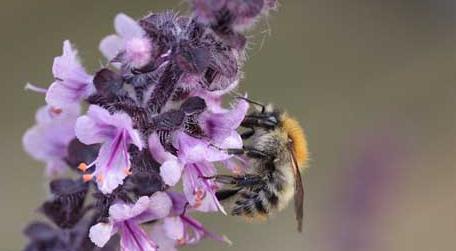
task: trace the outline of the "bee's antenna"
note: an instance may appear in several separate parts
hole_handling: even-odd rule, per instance
[[[257,101],[253,100],[250,99],[245,97],[239,93],[235,91],[232,92],[235,94],[235,98],[244,100],[250,103],[258,106],[261,107],[261,113],[264,113],[266,108],[265,105]]]

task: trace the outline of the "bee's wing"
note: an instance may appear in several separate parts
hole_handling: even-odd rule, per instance
[[[297,228],[299,232],[302,232],[303,219],[303,211],[304,191],[303,184],[298,164],[292,150],[290,148],[289,150],[292,161],[292,165],[295,181],[295,190],[294,197],[295,209],[296,219],[298,224]]]

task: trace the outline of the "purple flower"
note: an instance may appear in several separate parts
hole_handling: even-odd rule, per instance
[[[159,251],[175,251],[178,246],[189,245],[195,245],[202,239],[206,237],[219,241],[231,244],[230,240],[224,236],[220,236],[207,230],[202,224],[193,218],[187,215],[189,210],[186,208],[187,202],[185,196],[179,193],[169,193],[170,196],[173,202],[173,206],[170,215],[163,219],[161,223],[154,226],[152,230],[152,238],[159,246]]]
[[[67,155],[67,147],[71,140],[75,137],[74,128],[75,123],[80,111],[79,106],[68,107],[68,109],[63,110],[56,110],[47,105],[39,109],[36,114],[36,125],[29,129],[23,136],[23,145],[26,152],[35,159],[46,163],[47,167],[46,169],[48,176],[53,177],[61,174],[66,171],[67,165],[64,160]]]
[[[236,130],[240,125],[244,118],[249,108],[249,104],[245,100],[239,99],[238,103],[230,110],[217,107],[213,107],[214,111],[209,110],[203,113],[200,118],[200,124],[205,132],[213,141],[213,143],[223,148],[238,148],[242,147],[242,140]]]
[[[156,160],[162,163],[160,170],[160,174],[164,182],[171,186],[176,185],[183,174],[183,184],[184,192],[191,206],[203,212],[214,211],[225,211],[218,201],[215,195],[215,191],[219,188],[215,182],[204,177],[214,176],[216,171],[211,162],[223,161],[232,157],[221,149],[234,148],[242,148],[242,140],[236,130],[242,121],[248,109],[248,104],[245,100],[240,100],[232,110],[228,110],[219,108],[217,113],[208,111],[201,114],[200,123],[209,139],[200,139],[190,136],[180,130],[174,134],[174,139],[175,147],[178,151],[178,157],[168,153],[164,150],[157,135],[153,133],[149,139],[149,146],[152,153]]]
[[[106,110],[98,106],[93,105],[89,107],[87,115],[81,116],[76,123],[75,130],[77,138],[83,143],[88,145],[98,143],[102,144],[97,158],[94,162],[88,165],[81,165],[81,170],[86,170],[95,164],[96,170],[91,174],[85,176],[86,181],[96,175],[98,187],[103,193],[110,193],[116,188],[123,183],[124,178],[130,174],[130,159],[128,150],[128,146],[132,144],[142,149],[143,145],[138,131],[133,129],[131,117],[124,113],[119,113],[111,114]]]
[[[190,216],[190,211],[210,212],[219,211],[226,214],[215,193],[222,185],[209,178],[217,175],[216,164],[224,165],[230,171],[241,173],[248,167],[248,160],[229,154],[228,149],[243,148],[242,138],[237,131],[249,108],[248,102],[240,99],[233,107],[228,109],[223,106],[224,96],[236,88],[242,75],[242,66],[245,61],[245,47],[247,40],[242,31],[275,5],[276,0],[191,0],[195,13],[191,15],[181,15],[173,11],[149,14],[137,21],[120,12],[114,19],[115,34],[107,36],[100,43],[99,48],[109,61],[107,65],[95,70],[95,76],[89,75],[80,63],[77,52],[68,41],[64,42],[63,55],[55,58],[53,67],[54,83],[47,89],[28,84],[26,89],[46,94],[47,106],[38,111],[36,125],[27,131],[23,138],[25,150],[35,158],[46,163],[49,175],[61,174],[68,164],[78,177],[74,181],[64,179],[51,183],[52,198],[43,204],[40,211],[52,221],[46,226],[34,224],[34,233],[43,232],[46,238],[31,238],[27,250],[40,247],[55,250],[114,250],[120,241],[120,249],[126,251],[172,251],[183,245],[193,245],[205,237],[230,243],[227,239],[210,232],[199,222]],[[145,224],[155,223],[152,236],[141,227]],[[182,178],[182,190],[178,193],[173,191]],[[81,116],[79,110],[87,105],[89,110]]]
[[[55,79],[55,82],[51,84],[46,94],[46,102],[53,107],[60,109],[64,109],[70,106],[77,104],[94,92],[94,87],[92,81],[94,76],[88,75],[79,61],[77,51],[73,48],[68,40],[64,42],[63,49],[63,55],[55,58],[52,71]]]
[[[113,204],[109,209],[109,223],[98,223],[90,228],[89,237],[98,247],[102,247],[108,242],[112,235],[119,233],[120,237],[121,251],[153,251],[157,250],[157,246],[140,226],[142,223],[159,219],[166,217],[169,213],[172,206],[172,202],[170,198],[166,193],[160,192],[156,192],[150,197],[144,196],[139,198],[137,202],[134,205],[122,203]]]
[[[117,34],[110,35],[102,40],[99,47],[101,51],[110,62],[117,57],[121,53],[121,59],[130,66],[136,68],[140,68],[146,65],[151,61],[153,46],[151,41],[147,38],[146,33],[136,21],[130,17],[120,12],[115,18],[114,25]]]

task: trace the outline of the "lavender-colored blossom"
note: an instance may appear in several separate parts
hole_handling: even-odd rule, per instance
[[[102,247],[108,242],[112,235],[119,233],[120,237],[121,251],[153,251],[157,250],[157,246],[139,225],[145,222],[152,221],[166,217],[170,212],[172,205],[172,201],[166,193],[158,192],[150,197],[140,197],[134,205],[122,203],[117,203],[111,206],[109,210],[109,223],[99,223],[91,227],[89,235],[91,240],[98,246]]]
[[[51,182],[51,198],[42,204],[40,211],[52,222],[31,224],[26,230],[30,240],[26,250],[85,250],[113,250],[120,245],[121,250],[138,251],[152,250],[171,251],[183,245],[194,245],[205,237],[227,242],[226,238],[212,233],[190,215],[194,212],[225,211],[215,195],[220,185],[210,178],[217,174],[216,164],[235,172],[241,172],[246,166],[245,160],[228,154],[227,149],[242,149],[243,142],[237,130],[247,113],[248,103],[240,98],[230,110],[222,106],[225,96],[237,88],[242,76],[242,66],[246,58],[245,53],[246,38],[241,32],[275,5],[275,0],[233,1],[192,0],[194,15],[187,16],[171,11],[150,14],[137,21],[121,13],[115,17],[114,26],[116,33],[103,39],[98,47],[109,61],[108,65],[94,70],[94,76],[88,74],[80,63],[77,52],[68,41],[64,42],[63,55],[54,59],[53,72],[55,81],[48,90],[28,84],[25,88],[46,94],[47,105],[37,112],[36,125],[25,133],[23,140],[25,150],[34,158],[46,163],[49,175],[62,174],[68,165],[78,176],[75,180],[62,178]],[[152,237],[142,227],[142,223],[153,224]],[[181,179],[183,190],[176,189]],[[81,107],[89,108],[80,116]],[[91,184],[94,177],[96,186]]]
[[[160,173],[165,183],[169,185],[174,186],[179,180],[183,173],[183,180],[184,192],[190,204],[194,207],[203,212],[212,211],[225,211],[218,201],[215,195],[215,191],[220,187],[214,182],[203,177],[210,177],[216,174],[216,170],[210,162],[223,161],[232,157],[221,149],[242,148],[242,139],[236,131],[243,119],[248,109],[248,103],[243,100],[239,100],[236,106],[231,110],[220,111],[216,113],[210,112],[204,112],[200,117],[200,121],[205,135],[209,137],[210,141],[206,139],[200,139],[190,136],[183,132],[179,131],[174,134],[175,149],[179,152],[177,156],[167,153],[163,148],[157,135],[152,135],[149,139],[149,146],[153,155],[158,161],[163,163],[160,169]]]
[[[120,52],[122,61],[135,68],[140,68],[148,64],[152,57],[153,46],[151,42],[147,37],[146,33],[136,21],[130,17],[120,12],[115,18],[114,25],[117,34],[110,35],[102,40],[99,47],[104,56],[110,61],[116,58]]]
[[[47,105],[40,108],[36,114],[36,125],[26,131],[23,137],[23,145],[26,152],[35,159],[46,163],[46,171],[48,176],[53,177],[63,174],[67,169],[67,165],[64,160],[67,155],[67,147],[71,140],[75,137],[74,128],[78,115],[79,117],[80,110],[78,106],[73,106],[61,111]]]
[[[276,8],[276,0],[193,0],[189,0],[192,4],[195,17],[198,21],[207,25],[211,26],[212,29],[229,44],[235,48],[244,48],[246,44],[246,38],[240,32],[249,28],[252,27],[256,20],[261,16],[268,13],[272,9]]]
[[[77,51],[73,48],[68,40],[64,42],[63,49],[63,55],[55,58],[52,70],[55,80],[55,82],[51,84],[46,94],[46,102],[53,107],[60,109],[79,104],[85,98],[86,98],[94,92],[93,82],[92,84],[93,77],[87,73],[81,64],[80,64]]]
[[[211,211],[218,211],[225,212],[216,197],[215,192],[218,187],[214,181],[202,178],[212,176],[216,173],[215,169],[205,158],[209,158],[214,161],[219,161],[229,158],[229,155],[209,146],[209,143],[196,139],[179,131],[177,139],[180,151],[178,157],[164,151],[163,147],[159,144],[159,140],[154,134],[150,137],[149,142],[150,148],[154,157],[159,161],[164,162],[160,168],[160,174],[164,182],[171,186],[175,186],[183,175],[183,180],[184,192],[191,206],[200,211],[206,212]]]
[[[106,110],[100,107],[94,105],[89,107],[87,114],[78,118],[75,128],[77,138],[83,143],[89,145],[91,144],[102,143],[97,159],[92,163],[86,166],[82,165],[81,168],[86,169],[94,165],[96,168],[92,174],[87,174],[89,178],[95,176],[99,189],[104,193],[110,193],[116,188],[123,183],[123,180],[129,175],[131,166],[128,150],[129,145],[132,144],[142,149],[143,145],[138,131],[133,129],[131,119],[128,115],[123,113],[111,114]]]
[[[163,219],[160,224],[155,225],[152,230],[152,239],[160,246],[159,251],[170,251],[177,250],[177,247],[185,245],[194,245],[206,237],[229,244],[231,244],[230,240],[224,236],[220,236],[207,230],[200,222],[188,215],[189,211],[193,208],[188,207],[189,204],[184,194],[171,192],[169,194],[172,200],[173,206],[169,216]]]

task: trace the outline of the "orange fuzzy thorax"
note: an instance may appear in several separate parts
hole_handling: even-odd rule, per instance
[[[307,142],[305,134],[302,128],[297,120],[288,116],[289,115],[284,115],[282,119],[282,125],[283,129],[288,135],[288,136],[292,141],[292,150],[295,157],[298,165],[301,169],[306,167],[309,156]]]

